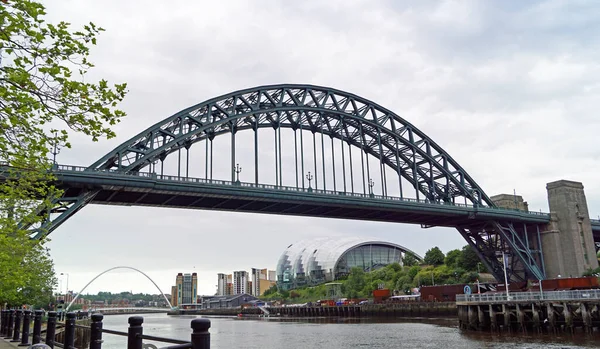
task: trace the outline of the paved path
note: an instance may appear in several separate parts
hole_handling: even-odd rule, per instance
[[[16,345],[20,343],[21,342],[16,343],[12,343],[8,340],[1,338],[0,339],[0,349],[13,349],[19,347]],[[23,348],[28,348],[26,347],[20,347]]]

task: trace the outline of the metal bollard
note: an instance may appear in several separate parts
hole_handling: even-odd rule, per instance
[[[14,319],[15,317],[14,310],[9,310],[8,317],[7,329],[6,330],[5,339],[12,339],[12,332],[14,324]]]
[[[35,310],[34,314],[34,318],[33,335],[32,344],[36,344],[41,342],[41,331],[42,321],[43,311],[41,310]]]
[[[202,318],[198,318],[191,321],[191,327],[193,331],[191,337],[192,349],[210,349],[210,335],[209,330],[211,323],[209,319]]]
[[[29,336],[31,317],[31,311],[29,310],[24,310],[23,313],[23,325],[22,329],[21,342],[18,346],[30,346],[29,341]]]
[[[103,314],[98,313],[91,316],[92,322],[90,328],[91,328],[91,332],[89,349],[101,349],[102,343],[102,332],[103,324],[102,322],[103,318]]]
[[[22,316],[23,314],[21,310],[16,310],[14,326],[13,332],[13,336],[11,342],[19,342],[20,340],[20,329]]]
[[[75,320],[76,314],[72,312],[70,312],[66,314],[65,326],[65,337],[64,348],[67,349],[75,349],[74,345],[75,333]]]
[[[3,337],[6,336],[8,325],[9,320],[9,316],[10,310],[2,310],[2,323],[0,335],[1,336]]]
[[[128,340],[127,349],[143,349],[143,341],[142,337],[143,333],[143,329],[142,325],[143,321],[143,317],[139,316],[133,316],[128,319],[129,326],[128,331]]]
[[[6,310],[2,309],[0,312],[1,316],[0,333],[0,336],[4,336],[5,332],[6,322],[7,324],[6,315]]]
[[[57,318],[57,313],[54,311],[49,311],[48,314],[47,327],[46,334],[46,338],[45,342],[50,348],[54,348],[55,338],[55,334]]]

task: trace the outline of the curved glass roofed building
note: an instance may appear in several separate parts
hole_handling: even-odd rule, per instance
[[[286,290],[292,289],[306,285],[314,285],[334,280],[349,273],[350,269],[354,267],[360,267],[367,271],[373,270],[396,262],[402,264],[402,259],[407,251],[422,260],[418,255],[404,247],[393,243],[360,237],[336,237],[334,238],[318,238],[300,241],[288,246],[279,259],[276,270],[278,288]]]

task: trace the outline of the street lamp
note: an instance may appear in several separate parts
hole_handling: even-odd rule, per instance
[[[310,171],[309,171],[307,175],[306,174],[306,178],[309,182],[308,192],[312,191],[311,184],[311,180],[312,182],[313,177]]]
[[[234,172],[236,173],[236,184],[240,184],[239,175],[241,173],[242,169],[238,162],[234,168]]]
[[[374,195],[373,189],[374,183],[373,181],[370,177],[368,181],[370,196],[373,197]]]
[[[67,273],[62,273],[59,275],[66,275],[67,277],[66,287],[65,296],[65,303],[67,300],[67,295],[69,291],[68,288],[69,278],[69,274]]]

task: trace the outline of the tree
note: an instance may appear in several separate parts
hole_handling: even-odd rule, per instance
[[[445,258],[443,253],[438,247],[434,247],[425,252],[426,253],[424,259],[425,264],[432,265],[440,265],[444,263],[444,258]]]
[[[459,266],[460,259],[462,255],[462,254],[461,250],[456,249],[448,252],[446,255],[444,263],[445,264],[450,267],[455,267]]]
[[[480,258],[472,247],[468,245],[466,245],[462,248],[462,252],[459,264],[459,266],[463,268],[468,271],[477,271],[477,266],[480,261]]]
[[[345,291],[348,298],[357,298],[361,296],[364,289],[366,285],[366,277],[365,273],[363,269],[359,267],[355,267],[351,269],[348,278],[345,284]]]
[[[418,261],[416,257],[411,253],[405,253],[405,255],[403,259],[402,260],[404,266],[408,266],[408,267],[417,265],[418,263]]]
[[[45,10],[44,5],[32,0],[3,0],[0,4],[0,162],[0,229],[0,303],[19,305],[26,302],[35,303],[49,294],[56,283],[52,262],[43,241],[32,241],[26,228],[38,225],[44,220],[53,198],[63,194],[50,184],[53,178],[49,170],[53,163],[47,158],[53,146],[70,147],[68,137],[70,132],[84,133],[96,141],[102,137],[110,138],[116,136],[110,127],[118,122],[126,114],[115,107],[126,95],[126,84],[110,85],[104,80],[97,82],[84,82],[84,77],[93,65],[88,59],[90,46],[96,44],[96,37],[103,29],[91,23],[76,31],[72,31],[68,23],[49,24],[44,20]]]

